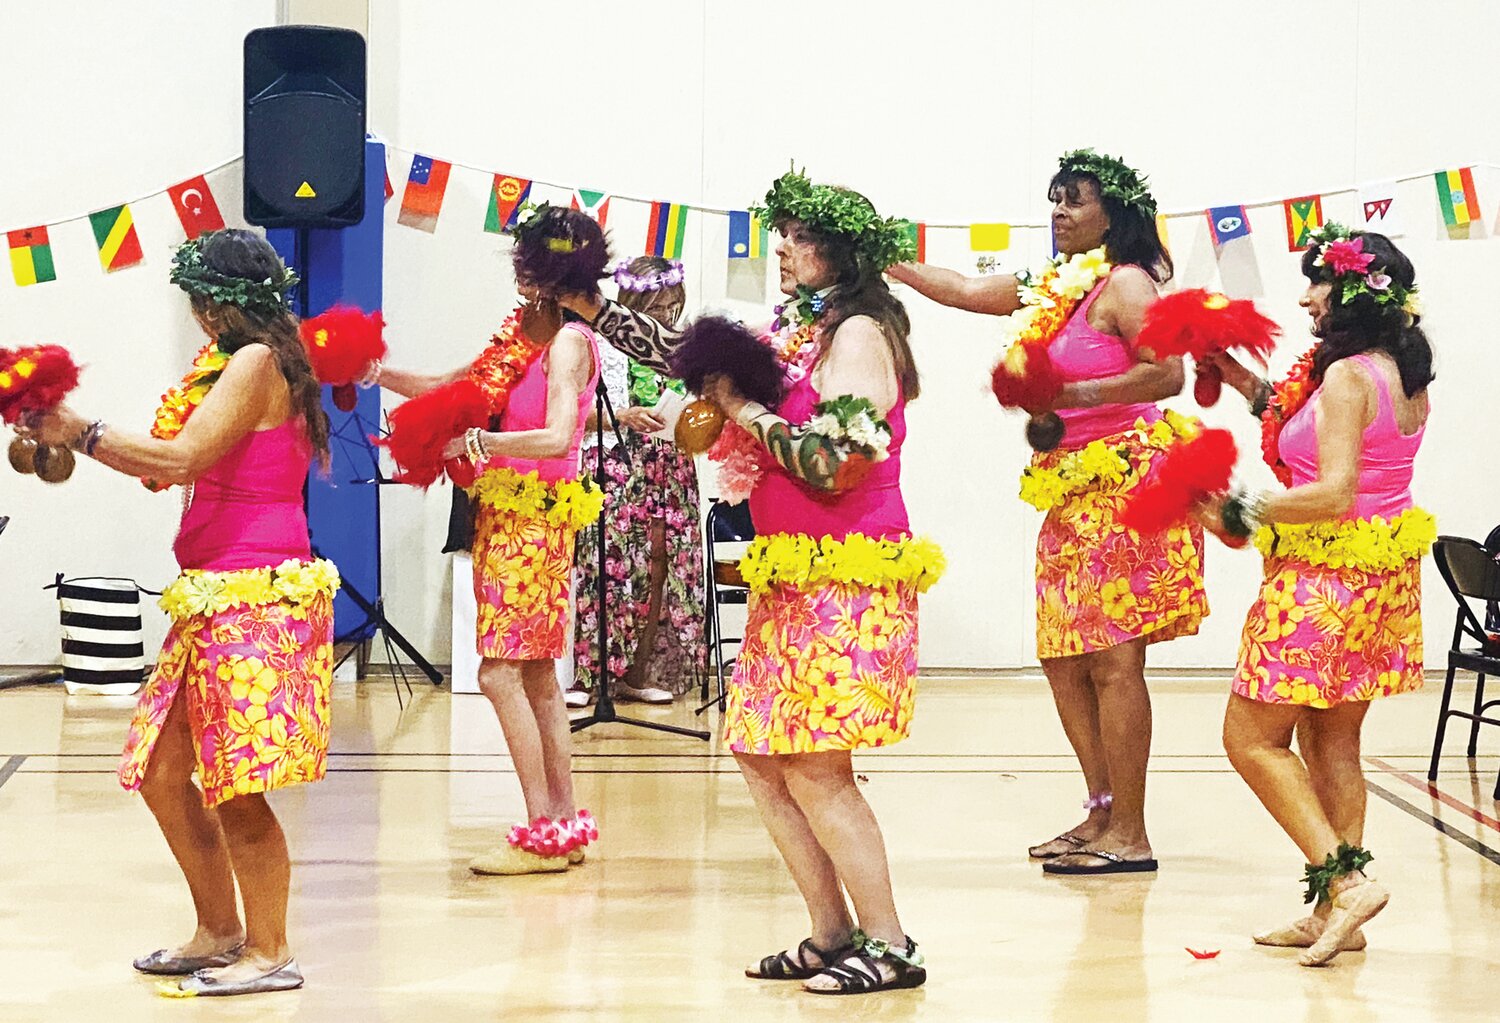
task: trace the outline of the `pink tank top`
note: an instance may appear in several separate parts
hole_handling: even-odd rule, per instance
[[[1411,488],[1415,458],[1425,433],[1425,424],[1409,437],[1401,434],[1387,376],[1371,355],[1362,354],[1351,357],[1375,383],[1379,404],[1376,416],[1363,433],[1358,490],[1355,505],[1345,519],[1368,519],[1379,515],[1388,521],[1414,505]],[[1317,431],[1317,392],[1285,425],[1279,437],[1279,454],[1292,473],[1294,487],[1317,481],[1319,470]]]
[[[595,388],[600,374],[600,359],[597,338],[593,331],[583,323],[573,322],[564,326],[583,335],[589,343],[592,365],[589,383],[579,394],[575,429],[567,455],[551,459],[529,459],[498,456],[487,460],[480,471],[507,466],[524,475],[534,471],[544,483],[578,478],[580,466],[579,453],[589,409],[595,400]],[[532,363],[510,394],[498,427],[498,432],[517,432],[544,428],[547,420],[548,388],[547,367],[551,352],[550,348]]]
[[[1072,383],[1107,378],[1122,374],[1136,365],[1137,360],[1129,345],[1121,338],[1098,331],[1088,323],[1088,312],[1109,280],[1107,276],[1090,293],[1077,308],[1048,348],[1050,356],[1066,382]],[[1112,404],[1086,408],[1057,410],[1067,429],[1060,445],[1065,449],[1080,448],[1093,441],[1129,430],[1142,418],[1149,424],[1161,419],[1160,409],[1153,403]]]
[[[294,415],[278,427],[248,434],[193,484],[191,499],[182,520],[173,551],[182,570],[228,571],[276,566],[288,559],[311,558],[303,489],[313,457],[301,417]]]
[[[901,451],[906,433],[904,394],[886,415],[892,434],[887,458],[874,466],[857,486],[838,494],[820,492],[795,479],[778,464],[772,464],[748,498],[752,519],[758,534],[786,533],[840,539],[853,532],[871,537],[894,540],[910,536],[908,516],[900,488]],[[794,427],[807,424],[819,399],[810,372],[792,385],[777,412]]]

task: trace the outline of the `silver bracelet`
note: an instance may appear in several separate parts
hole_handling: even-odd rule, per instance
[[[383,360],[377,359],[371,363],[364,377],[357,382],[357,386],[364,389],[378,387],[383,369]]]
[[[476,465],[484,460],[489,455],[484,443],[483,431],[474,426],[465,432],[465,449],[470,461]]]
[[[1241,498],[1241,504],[1243,509],[1242,518],[1244,523],[1250,530],[1252,535],[1266,524],[1266,516],[1268,505],[1268,496],[1263,490],[1252,493],[1246,493]]]

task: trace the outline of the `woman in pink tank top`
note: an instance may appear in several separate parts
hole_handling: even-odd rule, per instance
[[[1009,274],[972,278],[916,263],[893,267],[892,275],[942,304],[1005,317],[1012,336],[1036,311],[1038,293],[1056,306],[1076,302],[1061,329],[1045,341],[1050,358],[1066,382],[1050,416],[1034,418],[1027,435],[1042,447],[1021,479],[1021,498],[1045,513],[1036,548],[1036,653],[1048,678],[1065,733],[1078,758],[1087,790],[1084,822],[1028,851],[1051,874],[1106,874],[1154,871],[1157,867],[1145,825],[1145,786],[1151,734],[1151,707],[1144,676],[1146,646],[1197,632],[1208,611],[1202,572],[1202,530],[1186,523],[1149,536],[1138,534],[1116,521],[1127,495],[1146,475],[1153,460],[1190,422],[1158,407],[1157,402],[1180,392],[1184,381],[1180,358],[1154,362],[1131,343],[1173,266],[1156,230],[1156,206],[1144,177],[1115,158],[1082,149],[1064,155],[1049,185],[1052,229],[1059,255],[1046,273],[1023,281]],[[1063,427],[1059,445],[1048,433],[1048,420]]]
[[[284,297],[296,280],[264,239],[246,230],[224,230],[185,243],[175,256],[172,279],[191,296],[193,312],[211,342],[198,357],[215,374],[172,392],[150,436],[109,428],[62,407],[36,425],[43,441],[68,443],[118,472],[185,489],[184,511],[175,549],[182,573],[161,597],[172,623],[154,672],[139,699],[118,776],[125,789],[142,793],[188,882],[197,912],[197,932],[183,944],[144,955],[133,964],[142,973],[183,978],[162,984],[166,995],[235,995],[300,987],[303,979],[289,949],[285,930],[290,870],[286,841],[264,793],[324,777],[328,745],[333,629],[332,600],[339,576],[331,564],[311,558],[301,495],[311,461],[328,454],[328,425],[321,398]],[[236,900],[236,882],[246,911],[242,924]]]
[[[1414,268],[1388,238],[1330,224],[1316,232],[1302,263],[1309,286],[1302,300],[1320,340],[1287,381],[1273,389],[1227,356],[1218,360],[1227,380],[1264,416],[1267,460],[1290,489],[1272,494],[1233,496],[1204,508],[1210,526],[1250,538],[1265,555],[1265,582],[1246,619],[1238,668],[1224,723],[1224,743],[1233,765],[1307,858],[1307,902],[1317,902],[1313,915],[1255,937],[1260,944],[1303,947],[1302,965],[1321,966],[1340,952],[1366,946],[1360,927],[1385,905],[1389,894],[1362,871],[1371,857],[1363,847],[1365,788],[1360,759],[1360,732],[1371,700],[1420,688],[1422,679],[1421,560],[1436,536],[1435,521],[1413,503],[1410,484],[1428,413],[1427,387],[1433,378],[1431,348],[1418,322]],[[1289,748],[1295,733],[1301,757]]]
[[[610,259],[602,229],[584,213],[542,205],[514,230],[513,264],[520,293],[525,300],[475,363],[445,374],[425,375],[381,367],[373,374],[382,386],[411,398],[467,376],[491,397],[491,426],[452,440],[447,457],[471,459],[478,473],[468,492],[476,510],[473,561],[481,690],[497,713],[523,793],[526,816],[497,848],[474,859],[469,867],[481,875],[564,871],[584,859],[584,847],[598,836],[592,815],[576,806],[570,770],[571,732],[554,662],[568,649],[572,570],[576,532],[597,519],[604,500],[592,478],[580,474],[579,450],[599,371],[598,347],[592,330],[580,322],[566,322],[551,293],[595,288]],[[512,385],[505,375],[524,369]]]
[[[846,189],[815,184],[793,171],[773,185],[759,216],[778,231],[782,291],[798,298],[785,313],[777,350],[808,355],[775,411],[746,400],[723,378],[704,386],[707,393],[767,457],[749,498],[757,535],[740,566],[750,591],[747,626],[725,706],[725,738],[810,911],[811,935],[793,949],[765,957],[745,972],[756,979],[802,981],[809,992],[838,995],[921,985],[927,977],[920,954],[897,917],[880,828],[853,779],[851,751],[897,743],[907,736],[914,710],[917,667],[918,597],[942,572],[941,553],[931,541],[912,538],[899,482],[906,402],[917,397],[920,385],[908,343],[908,316],[880,276],[886,264],[906,241],[902,224],[881,219],[867,199]],[[846,889],[859,917],[852,919],[844,897]]]

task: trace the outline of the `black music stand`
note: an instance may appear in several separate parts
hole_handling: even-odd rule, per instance
[[[615,723],[691,737],[709,741],[712,735],[706,731],[621,716],[617,713],[611,693],[608,666],[608,632],[605,516],[602,510],[596,528],[597,575],[596,596],[598,611],[597,661],[595,702],[590,713],[571,722],[571,730],[575,733],[597,724]],[[596,385],[596,449],[595,480],[602,490],[607,484],[604,461],[604,438],[606,415],[622,454],[629,464],[630,455],[626,449],[609,399],[602,373]]]

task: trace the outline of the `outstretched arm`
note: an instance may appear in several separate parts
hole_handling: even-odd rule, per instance
[[[447,372],[433,373],[421,373],[382,365],[375,375],[374,382],[381,387],[408,398],[420,396],[438,388],[462,379],[468,374],[468,365]]]
[[[616,301],[606,299],[598,294],[587,295],[579,294],[558,295],[558,304],[584,318],[607,343],[636,361],[660,373],[671,374],[669,362],[681,341],[682,331],[666,326],[648,315],[628,308]]]
[[[175,439],[167,440],[109,427],[99,437],[91,456],[103,465],[125,474],[151,479],[165,485],[186,484],[195,481],[260,424],[276,394],[276,388],[287,388],[273,352],[266,345],[248,345],[230,360],[223,373]],[[34,434],[45,444],[75,444],[91,427],[87,420],[66,406],[60,406],[39,419]]]
[[[903,263],[891,266],[887,272],[892,278],[911,287],[919,293],[941,304],[971,312],[994,315],[1008,315],[1020,307],[1018,279],[1011,275],[968,277],[948,269],[917,263]]]

